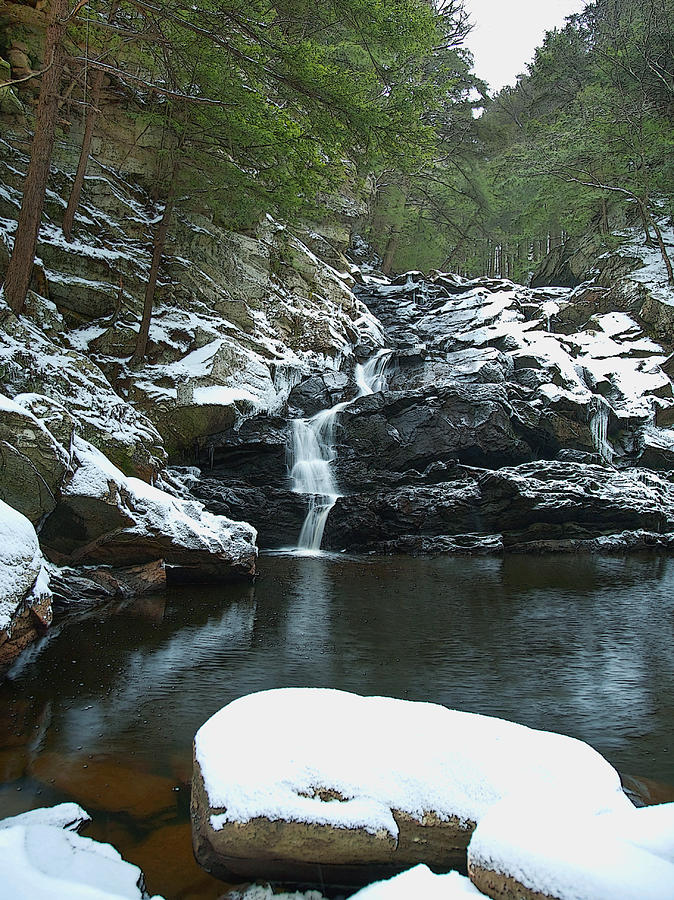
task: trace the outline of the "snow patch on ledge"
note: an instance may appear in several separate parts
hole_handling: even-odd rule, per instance
[[[426,900],[462,900],[484,896],[467,878],[454,871],[439,875],[435,874],[425,865],[418,865],[390,879],[376,882],[362,889],[352,896],[351,900],[409,900],[415,898]]]
[[[77,804],[68,803],[49,809],[38,809],[0,822],[0,867],[2,874],[0,893],[7,898],[29,898],[33,900],[140,900],[147,895],[142,889],[142,874],[139,868],[125,861],[114,847],[79,835],[70,830],[90,818]]]

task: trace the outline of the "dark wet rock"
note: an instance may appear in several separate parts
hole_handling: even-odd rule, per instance
[[[654,535],[667,535],[658,545],[668,547],[674,524],[671,505],[674,500],[674,485],[646,470],[622,472],[594,465],[566,462],[539,461],[494,471],[462,469],[462,478],[433,486],[355,495],[339,499],[326,526],[326,545],[333,549],[339,548],[405,552],[407,547],[427,540],[432,552],[440,552],[436,538],[449,539],[446,552],[454,552],[457,536],[463,547],[479,546],[486,540],[499,550],[497,535],[501,538],[503,549],[561,549],[549,543],[588,541],[629,532],[648,532]],[[650,539],[644,536],[640,544],[648,544]]]
[[[65,567],[60,569],[52,568],[50,582],[54,607],[60,609],[68,608],[73,604],[84,604],[116,599],[125,599],[162,590],[166,584],[166,572],[162,561],[154,561],[143,565],[120,568],[115,568],[108,566],[98,566],[75,568]]]
[[[317,375],[305,380],[291,391],[288,400],[288,405],[293,415],[307,417],[314,415],[324,409],[329,408],[344,400],[353,398],[356,394],[356,389],[354,384],[345,373],[329,370],[321,375]]]
[[[532,450],[515,429],[513,412],[504,389],[494,385],[455,385],[441,388],[402,392],[381,393],[361,398],[341,412],[337,437],[337,458],[335,466],[340,484],[351,490],[376,484],[385,473],[401,473],[411,470],[421,473],[434,463],[446,463],[457,460],[465,464],[495,467],[532,459]]]
[[[246,518],[258,532],[258,544],[264,548],[280,548],[294,545],[306,516],[308,504],[307,498],[282,486],[276,487],[272,485],[261,487],[240,482],[229,482],[224,473],[220,472],[210,476],[206,475],[195,485],[194,492],[210,512],[233,519]]]
[[[205,457],[202,461],[206,473],[215,468],[233,480],[243,480],[252,485],[278,484],[287,474],[286,456],[290,438],[290,427],[287,419],[263,415],[246,420],[238,429],[231,428],[219,434],[211,436],[205,448]]]

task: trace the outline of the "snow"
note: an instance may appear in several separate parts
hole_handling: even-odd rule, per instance
[[[21,826],[44,825],[73,831],[77,831],[82,824],[91,820],[87,812],[76,803],[68,802],[52,807],[35,809],[18,815],[0,820],[0,829]]]
[[[179,499],[137,478],[127,477],[97,449],[79,437],[73,439],[74,474],[63,490],[64,496],[84,496],[115,503],[136,523],[129,528],[129,534],[149,534],[165,536],[175,545],[186,549],[205,550],[211,553],[234,553],[243,552],[255,543],[256,530],[246,523],[238,522],[207,512],[199,501]]]
[[[49,580],[35,530],[31,522],[23,515],[0,500],[0,630],[8,630],[19,605],[32,595],[36,600],[49,595]]]
[[[352,900],[409,900],[415,898],[426,900],[462,900],[466,898],[485,897],[467,878],[454,871],[447,874],[436,875],[425,865],[419,865],[390,879],[373,883],[352,895]]]
[[[674,865],[674,802],[646,807],[629,809],[602,817],[601,822],[607,828],[612,830],[615,836],[653,854]]]
[[[1,894],[13,900],[141,900],[143,894],[140,888],[142,873],[137,867],[124,861],[119,853],[109,844],[100,843],[67,830],[73,822],[73,816],[80,821],[88,820],[87,814],[74,804],[63,804],[53,809],[37,810],[0,822],[0,869],[2,873]]]
[[[674,895],[674,865],[620,837],[610,825],[614,817],[598,815],[588,806],[582,789],[576,794],[572,792],[531,795],[526,798],[510,798],[494,806],[478,824],[468,848],[469,869],[482,868],[510,876],[531,890],[562,900],[671,900]]]
[[[642,262],[643,266],[629,275],[630,280],[647,285],[650,294],[656,299],[668,305],[674,305],[674,286],[669,285],[667,281],[667,274],[659,247],[648,247],[643,243],[643,232],[635,228],[626,230],[622,235],[627,238],[627,243],[622,246],[621,252],[638,257]],[[674,227],[666,227],[662,219],[660,223],[664,242],[668,250],[670,259],[674,259]]]
[[[257,817],[364,829],[373,834],[383,831],[396,836],[398,832],[392,810],[400,810],[419,820],[429,811],[445,821],[455,816],[466,824],[479,821],[491,806],[505,796],[535,786],[570,785],[583,792],[598,811],[620,809],[626,802],[617,773],[597,752],[581,742],[561,735],[537,731],[503,720],[451,710],[436,705],[379,697],[364,697],[336,690],[287,688],[246,695],[223,708],[204,724],[195,737],[195,750],[213,814],[210,822],[216,831],[231,822],[247,822]],[[316,792],[320,787],[336,791],[344,801],[324,802]],[[295,729],[294,723],[312,723],[310,728]]]

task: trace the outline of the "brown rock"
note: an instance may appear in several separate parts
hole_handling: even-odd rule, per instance
[[[469,864],[469,877],[478,890],[494,900],[556,900],[550,895],[541,893],[525,886],[511,876],[485,869]]]
[[[173,783],[168,779],[141,771],[131,769],[105,758],[72,757],[54,753],[44,753],[30,766],[30,774],[35,778],[64,792],[88,810],[99,809],[109,812],[125,813],[135,819],[142,820],[173,811],[177,802]]]
[[[624,791],[636,806],[648,806],[674,802],[674,785],[661,782],[640,776],[621,774],[621,779]]]
[[[130,848],[125,857],[143,869],[147,886],[151,894],[159,894],[166,897],[218,897],[226,886],[206,873],[195,861],[192,848],[190,823],[170,825],[152,832],[148,838],[134,848]]]
[[[400,832],[398,841],[387,830],[373,834],[362,828],[347,829],[282,820],[274,821],[264,818],[257,818],[247,823],[226,823],[220,831],[213,830],[210,815],[223,811],[210,808],[198,763],[195,758],[191,803],[194,854],[199,863],[214,876],[227,881],[268,879],[295,883],[310,882],[337,885],[364,885],[378,879],[390,877],[422,861],[443,870],[465,865],[466,851],[475,823],[461,824],[458,819],[443,821],[429,814],[421,822],[399,811],[392,811]],[[339,802],[332,792],[326,792],[326,802]]]

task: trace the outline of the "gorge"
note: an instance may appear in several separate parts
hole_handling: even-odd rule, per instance
[[[0,900],[302,900],[414,897],[423,900],[669,900],[674,877],[674,589],[674,246],[671,73],[674,15],[670,0],[594,0],[546,38],[517,84],[492,93],[475,73],[465,44],[472,22],[464,0],[339,0],[323,3],[211,0],[187,6],[164,0],[0,0]]]

